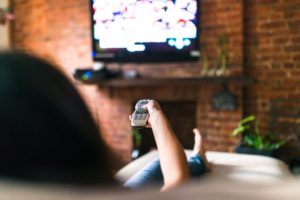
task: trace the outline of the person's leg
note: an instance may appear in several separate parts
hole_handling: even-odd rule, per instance
[[[198,154],[194,154],[188,158],[188,165],[190,174],[192,178],[193,179],[197,178],[201,175],[208,171],[204,161],[202,157]]]
[[[197,128],[195,128],[193,129],[194,137],[194,142],[193,155],[197,155],[201,157],[202,161],[202,163],[207,170],[210,170],[211,168],[211,163],[208,162],[206,157],[206,153],[204,137],[203,136]]]
[[[161,187],[161,186],[163,183],[163,177],[161,169],[160,164],[159,158],[156,158],[156,159],[140,170],[138,172],[125,182],[123,186],[125,187],[132,188],[138,188],[151,185],[157,185]]]
[[[139,171],[132,177],[127,181],[125,182],[124,187],[135,188],[137,188],[152,185],[156,185],[161,186],[163,183],[163,177],[162,172],[160,166],[159,158],[156,158],[155,160]],[[192,178],[196,178],[207,171],[208,169],[209,164],[206,159],[204,146],[203,143],[202,137],[198,129],[194,129],[195,139],[194,147],[193,150],[193,154],[192,156],[188,158],[188,165],[190,174]]]
[[[163,183],[163,176],[161,171],[159,158],[157,158],[146,166],[125,182],[124,187],[134,188],[138,188],[153,185],[161,187]],[[188,158],[188,165],[190,174],[192,178],[196,178],[207,171],[207,169],[204,161],[200,155],[196,154]]]

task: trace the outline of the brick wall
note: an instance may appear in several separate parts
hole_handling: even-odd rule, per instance
[[[106,88],[98,89],[92,86],[79,86],[100,125],[101,133],[107,142],[115,161],[114,165],[118,167],[129,161],[131,144],[130,127],[127,116],[132,112],[132,102],[139,98],[158,98],[162,100],[174,101],[180,99],[197,100],[196,125],[207,134],[207,145],[209,149],[230,151],[238,141],[229,136],[230,131],[245,112],[258,115],[264,130],[268,130],[270,126],[270,115],[272,100],[281,99],[299,98],[300,88],[298,88],[300,76],[298,64],[300,60],[300,43],[299,28],[300,24],[299,3],[295,0],[255,0],[251,1],[235,0],[201,0],[201,43],[205,45],[205,51],[209,58],[211,68],[218,52],[217,41],[221,35],[227,35],[230,58],[229,63],[229,68],[232,75],[245,73],[258,78],[258,83],[246,89],[247,93],[243,94],[243,87],[230,85],[231,90],[238,96],[238,109],[233,112],[217,112],[212,110],[210,104],[210,98],[216,92],[222,89],[221,86],[205,86],[197,88],[177,88],[163,87],[153,93],[155,88],[127,90],[114,89],[114,96],[110,96],[109,92]],[[38,53],[63,67],[68,75],[77,67],[91,66],[92,62],[90,55],[90,25],[88,0],[14,0],[16,20],[15,25],[15,47],[29,50]],[[181,77],[200,76],[202,62],[193,63],[147,65],[125,64],[121,66],[123,70],[135,69],[143,75],[155,77]],[[110,118],[118,118],[117,122],[111,122]]]
[[[296,136],[297,132],[292,126],[300,126],[299,120],[300,116],[296,102],[300,102],[300,7],[300,2],[295,0],[258,0],[254,1],[245,1],[245,61],[245,73],[255,77],[259,81],[249,88],[245,96],[246,104],[245,108],[247,113],[251,113],[256,114],[259,118],[262,129],[266,131],[272,130],[283,138],[288,138],[291,144],[295,144],[290,149],[299,156],[299,141]],[[285,126],[276,124],[281,115],[293,123],[287,126],[291,128],[277,128]],[[285,105],[279,113],[278,101]],[[287,115],[288,109],[293,110],[293,114]],[[296,147],[298,151],[294,151]]]
[[[14,30],[15,32],[15,47],[30,50],[47,58],[54,61],[60,65],[69,73],[76,67],[81,66],[90,66],[92,62],[90,55],[91,42],[90,41],[90,30],[89,11],[88,0],[67,0],[63,1],[53,0],[14,0],[14,13],[16,18]]]

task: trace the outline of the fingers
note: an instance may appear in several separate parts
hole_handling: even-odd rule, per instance
[[[142,108],[147,112],[149,109],[150,106],[151,108],[152,102],[154,100],[146,99],[145,100],[146,103],[142,105]]]
[[[145,104],[146,108],[150,115],[152,115],[150,114],[154,112],[152,111],[157,111],[161,110],[159,103],[155,100],[150,100],[146,105]]]
[[[147,105],[149,104],[146,104],[141,107],[143,108],[145,112],[149,112],[148,111]]]
[[[144,126],[147,128],[151,128],[151,126],[149,122]]]
[[[199,134],[200,136],[200,132],[199,129],[195,128],[194,127],[193,131],[195,134]]]

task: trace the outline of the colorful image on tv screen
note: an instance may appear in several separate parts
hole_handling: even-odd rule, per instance
[[[176,51],[185,49],[190,50],[194,47],[197,37],[198,10],[197,8],[197,0],[92,0],[93,18],[93,37],[96,42],[97,49],[104,49],[117,50],[124,49],[129,52],[140,52],[158,49],[161,51]]]

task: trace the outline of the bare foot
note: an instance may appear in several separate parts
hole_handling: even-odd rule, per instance
[[[195,128],[193,129],[194,135],[194,143],[193,152],[194,154],[198,154],[202,156],[205,152],[203,145],[202,136],[200,132],[197,128]]]
[[[207,169],[210,170],[211,170],[211,163],[208,162],[206,156],[206,151],[204,147],[204,138],[203,136],[197,128],[195,128],[193,129],[194,135],[194,144],[193,153],[196,154],[200,155],[204,162]]]

